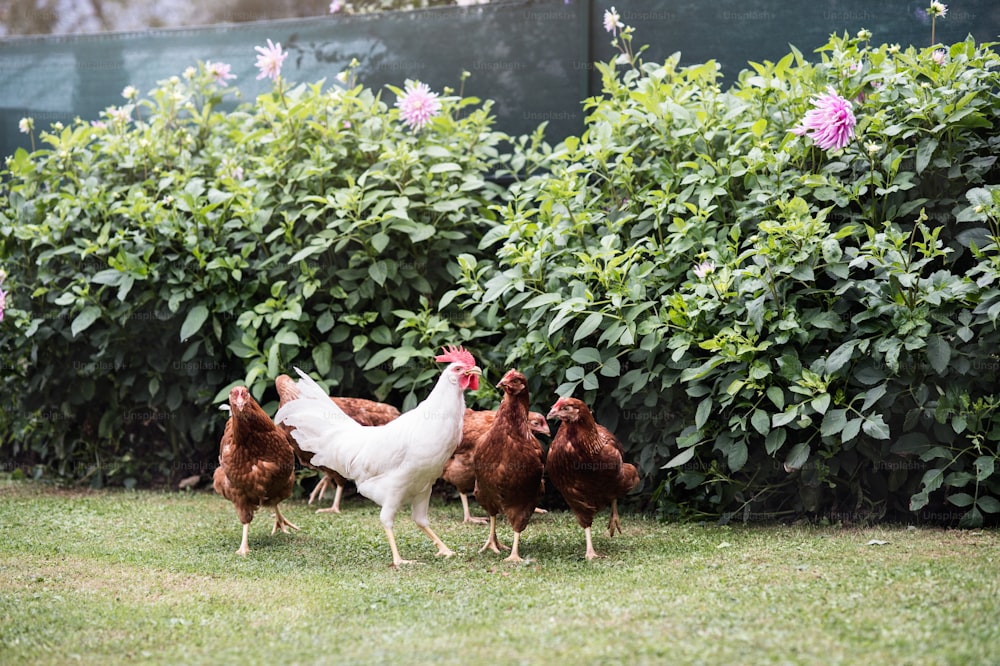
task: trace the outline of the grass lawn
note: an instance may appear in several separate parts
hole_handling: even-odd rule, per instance
[[[431,504],[432,526],[457,555],[449,560],[437,559],[430,541],[402,514],[396,524],[401,555],[419,562],[394,572],[376,506],[357,496],[345,501],[342,515],[317,514],[301,500],[286,502],[284,513],[302,531],[270,536],[271,512],[258,513],[251,528],[249,557],[236,556],[241,531],[231,503],[209,493],[65,491],[38,483],[0,480],[0,664],[122,663],[207,664],[411,663],[434,664],[522,663],[529,664],[983,664],[1000,662],[1000,535],[996,532],[883,527],[863,530],[804,526],[728,527],[663,523],[624,514],[624,534],[611,539],[595,528],[595,545],[608,559],[585,561],[583,535],[571,513],[535,515],[524,534],[521,551],[531,562],[512,566],[491,553],[478,554],[486,527],[462,525],[459,502]],[[510,544],[510,527],[501,524],[501,540]],[[594,526],[607,524],[605,511]]]

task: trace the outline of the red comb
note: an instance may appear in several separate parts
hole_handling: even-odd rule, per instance
[[[443,353],[435,357],[435,361],[445,363],[457,362],[467,367],[472,367],[476,365],[475,359],[472,354],[461,346],[457,347],[449,345],[443,348]]]

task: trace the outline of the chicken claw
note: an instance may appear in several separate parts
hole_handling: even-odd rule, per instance
[[[496,517],[492,515],[489,519],[490,527],[489,537],[484,545],[478,552],[482,552],[488,549],[498,554],[503,550],[509,550],[509,547],[506,546],[499,542],[496,531]]]
[[[280,529],[282,533],[288,533],[289,529],[299,530],[300,528],[289,521],[282,515],[278,507],[274,506],[275,520],[272,532],[272,536]]]

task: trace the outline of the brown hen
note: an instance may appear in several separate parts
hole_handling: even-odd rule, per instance
[[[520,536],[530,519],[538,499],[542,493],[543,455],[541,446],[531,431],[528,419],[530,400],[525,376],[516,370],[509,370],[497,386],[505,392],[493,423],[477,443],[474,450],[474,466],[476,475],[475,496],[488,514],[490,523],[489,537],[479,552],[488,549],[498,553],[502,547],[496,534],[496,518],[501,512],[505,514],[514,531],[512,551],[506,561],[521,562],[519,547]]]
[[[338,405],[346,414],[359,424],[367,426],[378,426],[390,422],[400,415],[399,410],[391,405],[361,398],[343,397],[331,397],[332,401]],[[332,506],[325,509],[318,509],[316,513],[340,513],[340,504],[347,479],[337,472],[331,469],[313,465],[311,460],[314,454],[301,450],[292,438],[298,459],[304,466],[323,472],[323,476],[310,495],[308,504],[312,504],[314,500],[322,500],[331,482],[335,485],[335,493]],[[279,375],[274,382],[279,395],[279,408],[289,401],[299,397],[299,390],[294,380],[287,375]],[[291,427],[280,426],[291,432]]]
[[[463,425],[463,433],[461,442],[453,455],[446,464],[441,478],[457,488],[463,508],[463,522],[482,524],[488,522],[487,518],[471,516],[468,496],[473,494],[475,486],[475,470],[473,460],[475,444],[492,425],[497,414],[496,410],[480,410],[466,409]],[[537,412],[529,412],[529,426],[533,433],[550,435],[550,430],[545,416]],[[542,511],[536,508],[536,512]]]
[[[586,556],[588,560],[600,557],[593,547],[591,527],[595,514],[610,503],[611,517],[608,526],[610,537],[621,530],[616,499],[635,488],[640,481],[634,465],[622,461],[623,448],[617,438],[607,429],[596,423],[587,405],[576,398],[559,398],[547,416],[562,421],[549,449],[546,468],[550,479],[574,513],[580,526],[584,528],[586,541]]]
[[[242,542],[236,553],[244,557],[249,551],[248,538],[249,526],[257,509],[264,506],[271,507],[276,515],[272,535],[279,529],[286,534],[289,528],[300,529],[281,515],[278,503],[291,496],[295,482],[295,455],[292,442],[287,432],[277,426],[252,397],[246,387],[238,386],[229,391],[229,416],[220,445],[219,465],[214,474],[214,490],[233,503],[243,527]]]

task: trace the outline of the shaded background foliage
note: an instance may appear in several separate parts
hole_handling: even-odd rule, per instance
[[[213,407],[233,382],[245,382],[266,402],[272,377],[294,364],[328,377],[335,391],[412,405],[438,374],[428,357],[443,342],[468,341],[494,376],[513,364],[528,372],[539,408],[561,393],[582,396],[622,436],[644,479],[639,497],[664,514],[754,518],[807,514],[852,520],[907,516],[974,525],[997,512],[996,442],[997,194],[997,55],[971,39],[950,45],[940,66],[929,49],[893,49],[846,36],[832,39],[815,59],[794,50],[775,62],[753,63],[728,87],[716,61],[682,66],[680,56],[595,65],[604,92],[585,102],[585,132],[551,145],[544,129],[515,139],[495,131],[491,103],[451,95],[444,115],[416,136],[399,125],[389,88],[381,93],[356,84],[285,85],[237,108],[205,71],[165,81],[131,109],[136,122],[38,128],[39,151],[17,151],[5,172],[1,253],[13,296],[4,332],[4,444],[15,460],[97,483],[154,483],[210,470],[222,420]],[[844,150],[826,154],[788,132],[828,84],[856,103],[858,139]],[[488,388],[473,398],[480,406],[495,406],[496,394]],[[702,279],[691,268],[704,261],[714,270]]]

